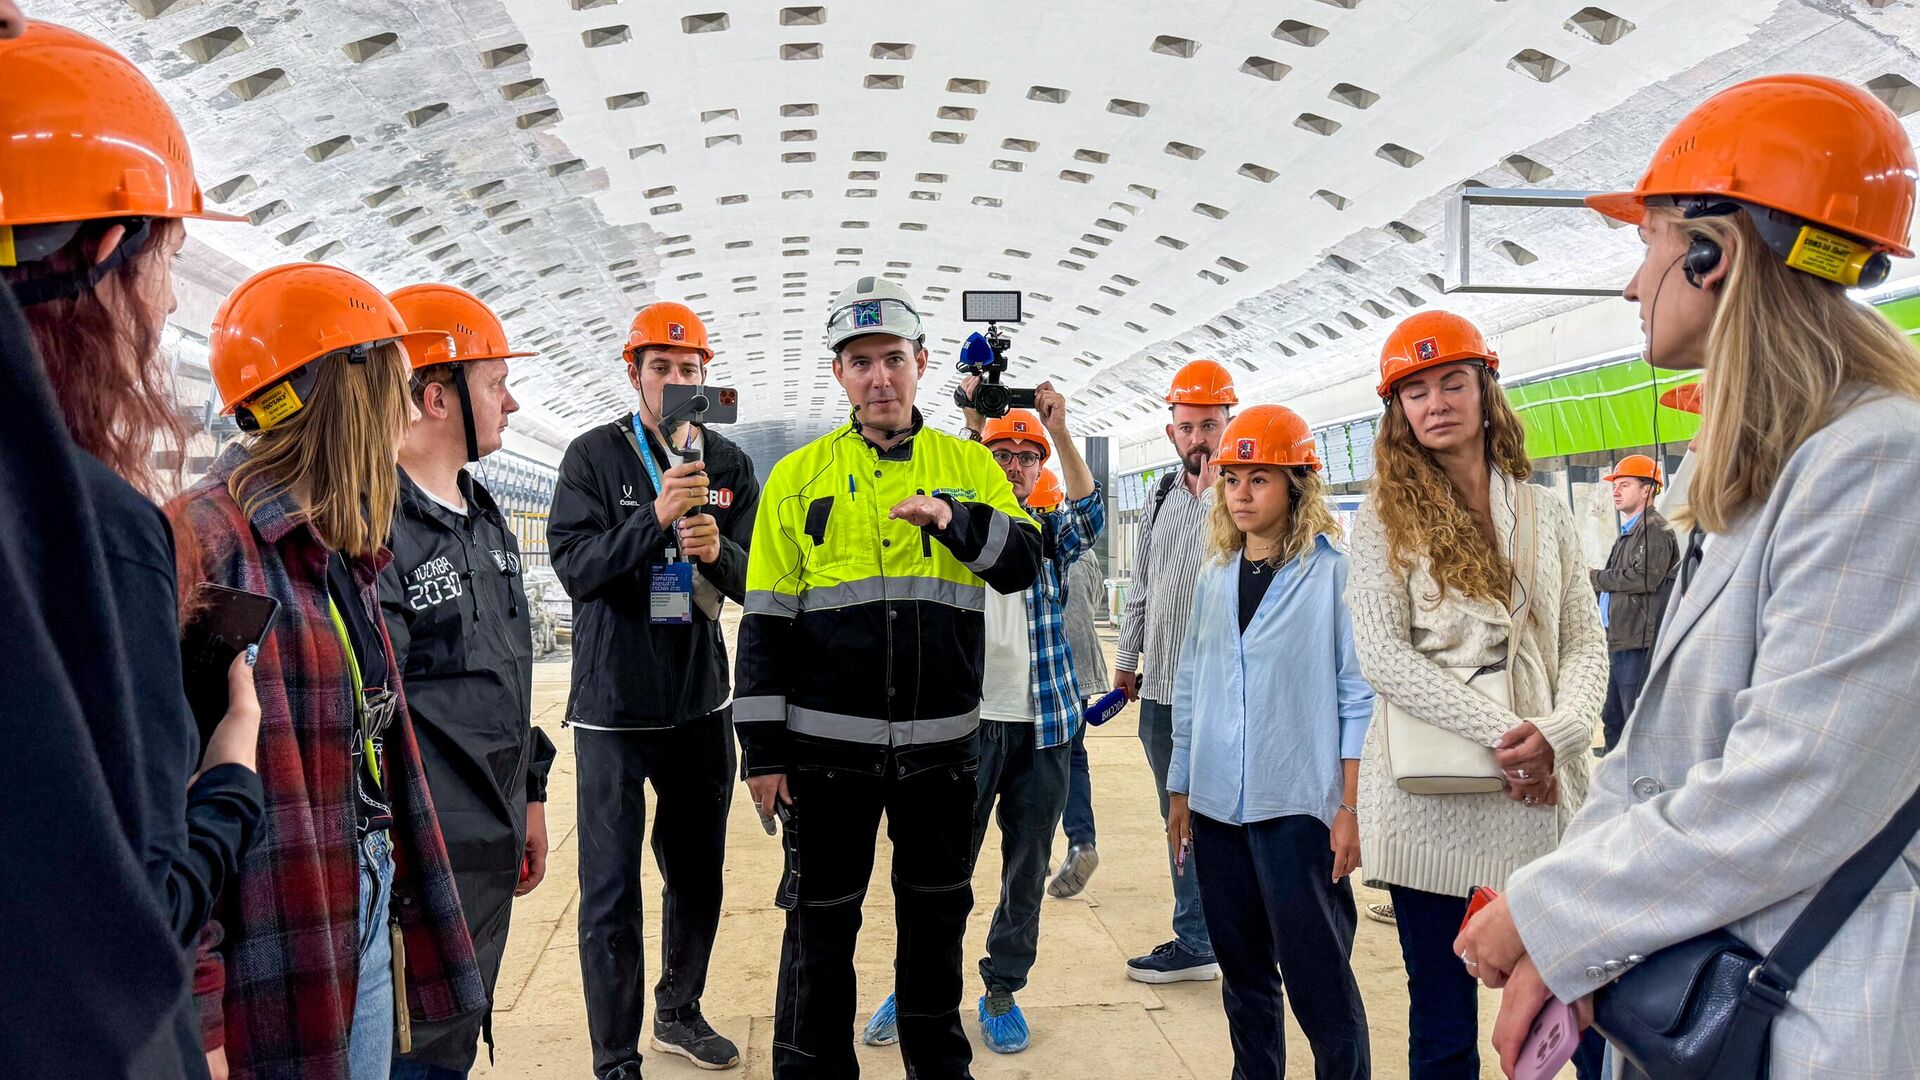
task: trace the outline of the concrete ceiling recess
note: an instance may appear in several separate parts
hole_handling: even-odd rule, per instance
[[[1772,70],[1810,70],[1866,83],[1905,116],[1920,107],[1920,14],[1912,0],[1321,0],[1180,3],[837,0],[802,6],[710,0],[310,0],[300,5],[213,0],[45,0],[28,14],[72,25],[126,50],[159,84],[185,122],[203,182],[223,209],[250,216],[251,225],[197,225],[195,238],[244,268],[300,259],[335,260],[387,286],[446,279],[478,292],[502,314],[516,343],[543,353],[515,366],[529,427],[555,444],[631,404],[618,354],[632,311],[655,298],[684,300],[706,318],[719,354],[712,379],[741,387],[742,438],[763,465],[845,414],[821,339],[830,298],[857,275],[881,274],[904,283],[923,306],[932,357],[920,401],[936,425],[958,424],[950,398],[963,289],[1022,289],[1028,302],[1010,382],[1051,378],[1071,394],[1081,432],[1140,438],[1159,430],[1155,395],[1184,360],[1205,355],[1235,364],[1244,400],[1282,401],[1364,379],[1386,330],[1407,312],[1441,303],[1441,208],[1460,185],[1590,188],[1631,183],[1663,131],[1689,106],[1725,83]],[[1475,227],[1477,271],[1513,283],[1617,284],[1636,257],[1636,240],[1587,211],[1510,212]],[[1592,302],[1565,298],[1456,296],[1443,301],[1499,331]]]

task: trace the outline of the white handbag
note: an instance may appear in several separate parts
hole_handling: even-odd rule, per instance
[[[1418,795],[1482,794],[1503,791],[1507,780],[1489,748],[1463,735],[1435,726],[1385,698],[1384,756],[1391,777],[1401,790]],[[1514,567],[1517,584],[1524,580],[1520,607],[1510,615],[1507,659],[1484,667],[1441,668],[1501,708],[1512,711],[1511,655],[1515,627],[1522,625],[1533,594],[1536,559],[1534,547],[1534,505],[1531,497],[1522,497],[1526,509],[1515,508],[1515,553],[1526,565]]]

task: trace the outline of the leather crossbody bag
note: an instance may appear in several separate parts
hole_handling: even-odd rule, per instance
[[[1796,983],[1920,830],[1920,793],[1914,794],[1887,825],[1834,873],[1771,951],[1764,957],[1723,928],[1663,949],[1632,968],[1595,996],[1594,1026],[1624,1058],[1653,1080],[1761,1080],[1768,1075],[1771,1025],[1789,1007]]]

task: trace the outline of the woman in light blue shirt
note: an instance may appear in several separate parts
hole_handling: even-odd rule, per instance
[[[1223,435],[1216,499],[1209,527],[1212,556],[1199,575],[1174,691],[1169,834],[1183,873],[1198,873],[1204,916],[1221,965],[1237,1080],[1260,1080],[1284,1076],[1283,995],[1314,1051],[1317,1078],[1355,1080],[1372,1075],[1365,1013],[1350,963],[1357,916],[1349,875],[1359,862],[1358,767],[1374,697],[1359,668],[1345,602],[1346,556],[1332,546],[1340,530],[1326,507],[1311,433],[1298,415],[1280,406],[1256,406],[1235,419]]]

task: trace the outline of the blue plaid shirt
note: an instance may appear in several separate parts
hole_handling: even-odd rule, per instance
[[[1093,546],[1104,530],[1105,510],[1099,485],[1085,499],[1064,501],[1057,511],[1033,513],[1042,526],[1044,559],[1040,574],[1027,593],[1030,616],[1029,647],[1032,660],[1032,698],[1035,706],[1038,749],[1069,744],[1083,723],[1083,707],[1065,630],[1066,580],[1068,569]]]

